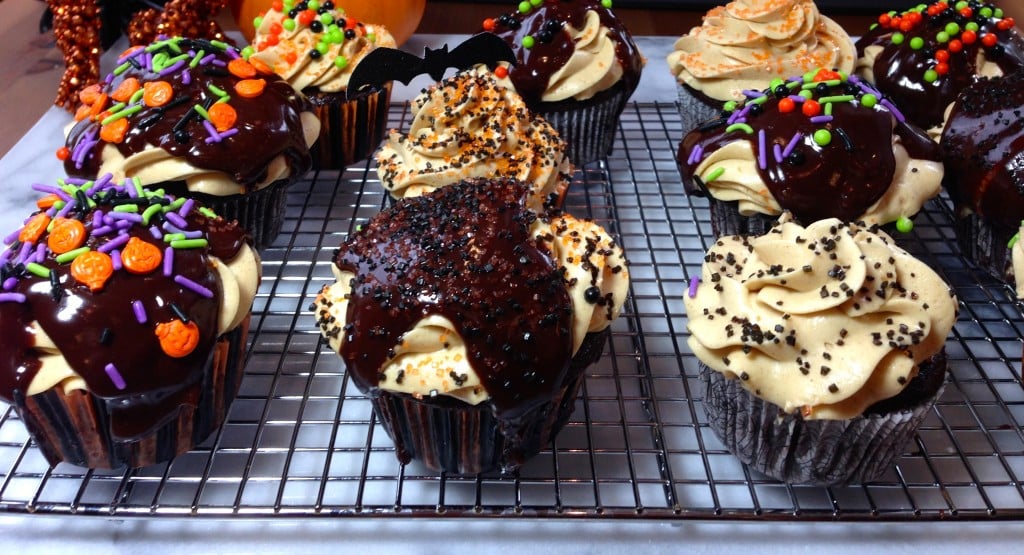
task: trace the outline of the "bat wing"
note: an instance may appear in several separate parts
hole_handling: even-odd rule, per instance
[[[516,61],[516,57],[510,45],[502,38],[492,33],[482,32],[471,37],[454,48],[448,55],[448,67],[454,67],[461,70],[468,69],[479,64],[486,64],[492,71],[501,60],[514,65]]]
[[[390,81],[399,81],[406,85],[410,83],[412,79],[423,72],[424,60],[416,55],[392,48],[377,48],[369,53],[355,68],[349,82],[348,90],[349,94],[359,92],[368,87],[379,87]]]

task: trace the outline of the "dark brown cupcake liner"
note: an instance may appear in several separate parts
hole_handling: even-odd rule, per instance
[[[498,418],[488,402],[473,406],[448,397],[416,398],[411,395],[378,390],[371,393],[374,410],[383,427],[395,444],[397,458],[404,464],[416,459],[432,470],[460,474],[473,474],[499,469],[503,472],[512,472],[550,443],[571,417],[586,368],[601,357],[609,330],[589,334],[572,360],[563,385],[554,398],[510,419]]]
[[[965,216],[958,216],[954,224],[957,241],[963,256],[994,277],[1007,283],[1014,284],[1012,261],[1012,250],[1008,245],[1010,240],[1017,230],[1001,230],[990,225],[975,214],[971,213]]]
[[[183,182],[167,183],[159,185],[170,194],[181,197],[193,198],[226,220],[235,220],[251,236],[253,247],[260,251],[270,246],[279,235],[283,225],[286,207],[286,192],[291,180],[283,179],[274,182],[265,187],[246,194],[222,196],[189,192]]]
[[[566,155],[574,165],[582,165],[605,158],[612,152],[615,138],[620,117],[632,92],[622,82],[586,101],[571,101],[539,105],[535,110],[556,129],[567,147]]]
[[[701,98],[695,95],[692,90],[681,85],[677,87],[678,95],[679,111],[682,123],[682,130],[685,135],[702,124],[708,121],[720,118],[722,111],[721,107],[713,105]]]
[[[779,216],[775,215],[756,214],[749,216],[742,215],[739,211],[737,201],[722,201],[708,195],[710,219],[714,236],[719,237],[735,235],[758,236],[766,234],[778,220]]]
[[[63,462],[94,469],[108,469],[124,467],[138,468],[167,461],[201,443],[221,426],[236,395],[243,375],[249,316],[242,324],[220,337],[204,373],[196,406],[181,405],[176,417],[162,423],[139,438],[122,440],[111,433],[111,413],[108,408],[109,401],[83,390],[77,390],[65,393],[60,386],[26,398],[16,400],[15,408],[48,462],[53,465]]]
[[[382,88],[369,91],[349,100],[345,92],[335,93],[312,93],[307,95],[321,123],[319,138],[310,149],[314,169],[343,169],[352,164],[366,159],[376,150],[384,138],[387,130],[388,113],[392,84],[387,82]]]
[[[941,394],[945,375],[945,355],[922,364],[922,374],[927,363],[934,365],[928,372],[941,372],[927,396],[908,406],[878,413],[867,411],[862,415],[846,420],[806,420],[798,413],[784,413],[780,407],[757,397],[743,388],[740,380],[728,378],[700,363],[700,376],[706,387],[704,405],[711,430],[732,454],[753,470],[787,483],[797,485],[839,485],[872,481],[891,469],[913,438],[918,428]]]

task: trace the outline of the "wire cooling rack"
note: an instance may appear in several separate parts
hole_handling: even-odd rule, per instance
[[[384,207],[386,199],[370,165],[310,175],[290,191],[286,229],[275,246],[264,253],[264,278],[255,305],[246,374],[222,432],[172,462],[140,470],[88,471],[63,464],[50,469],[11,408],[0,408],[0,511],[114,516],[269,517],[473,517],[788,520],[1024,519],[1024,389],[1020,384],[1022,316],[1008,289],[964,263],[956,250],[947,207],[936,201],[917,217],[915,232],[898,238],[907,248],[943,272],[961,299],[960,317],[947,345],[951,374],[946,390],[902,459],[876,483],[834,488],[788,486],[752,472],[730,455],[707,428],[696,358],[688,350],[683,296],[690,275],[697,274],[711,234],[706,202],[683,194],[673,156],[682,132],[675,104],[631,104],[624,115],[614,155],[577,173],[567,201],[571,213],[591,217],[620,237],[631,262],[632,292],[601,361],[589,369],[573,418],[551,446],[513,475],[452,476],[434,474],[418,464],[399,465],[389,439],[375,421],[369,403],[348,380],[339,357],[322,343],[308,305],[329,280],[331,251],[356,227]],[[408,111],[397,105],[391,111],[391,127],[407,128]]]

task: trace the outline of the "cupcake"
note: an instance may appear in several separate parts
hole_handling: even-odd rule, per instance
[[[628,289],[628,273],[621,249],[597,224],[553,211],[539,216],[525,207],[530,188],[512,180],[463,181],[423,196],[404,199],[379,214],[342,244],[334,259],[335,283],[324,288],[312,307],[323,335],[340,354],[355,384],[371,398],[376,415],[395,444],[397,456],[404,463],[415,459],[434,470],[464,474],[499,469],[511,472],[549,443],[570,417],[585,368],[599,358],[612,320],[618,315]]]
[[[250,312],[260,277],[259,260],[246,241],[244,231],[190,199],[176,199],[139,186],[138,181],[118,184],[107,175],[95,181],[68,180],[55,186],[35,185],[49,194],[38,202],[41,209],[4,240],[7,246],[0,256],[0,399],[12,404],[51,466],[63,462],[91,468],[141,467],[166,461],[200,443],[220,427],[241,382]]]
[[[922,4],[907,11],[882,14],[875,25],[856,43],[858,57],[856,73],[872,83],[904,112],[908,120],[937,137],[941,132],[946,112],[962,90],[982,77],[998,77],[1024,68],[1024,41],[1014,27],[1013,19],[1005,17],[1001,9],[980,1],[963,1],[954,3],[940,2],[928,5]]]
[[[765,232],[785,209],[803,224],[833,217],[845,221],[861,221],[869,225],[893,222],[903,232],[913,227],[910,218],[939,191],[943,173],[940,149],[924,132],[905,122],[900,112],[874,89],[855,76],[822,69],[786,80],[775,78],[764,91],[747,91],[745,102],[728,104],[724,116],[705,123],[683,137],[677,159],[687,193],[709,197],[714,235],[759,234]]]
[[[283,221],[286,185],[310,169],[309,145],[316,138],[320,124],[306,99],[273,73],[245,61],[234,48],[221,42],[171,37],[144,47],[133,47],[118,58],[116,68],[102,83],[84,89],[74,126],[69,130],[65,147],[58,152],[69,175],[90,180],[110,172],[116,181],[138,177],[151,188],[161,188],[170,194],[197,199],[226,219],[235,219],[250,233],[258,250],[268,246],[279,233]]]
[[[251,48],[243,50],[252,64],[261,63],[270,68],[308,98],[319,117],[321,125],[318,139],[311,149],[314,169],[340,169],[370,156],[384,138],[392,83],[349,93],[348,84],[353,71],[368,53],[379,47],[396,48],[395,40],[384,27],[357,21],[329,0],[297,2],[290,10],[280,3],[272,4],[270,9],[255,22],[256,33]]]
[[[515,92],[500,85],[492,73],[467,71],[458,73],[425,90],[411,102],[412,122],[407,135],[393,129],[377,154],[378,174],[383,186],[396,199],[420,195],[465,179],[480,178],[511,178],[531,185],[527,205],[541,211],[546,204],[560,205],[574,170],[566,155],[566,145],[548,122],[530,111]]]
[[[803,228],[784,216],[767,234],[757,237],[735,236],[720,238],[706,255],[700,279],[684,298],[690,335],[688,345],[701,363],[701,375],[707,386],[704,404],[711,429],[729,450],[752,469],[788,483],[828,485],[870,481],[888,469],[900,455],[940,393],[947,372],[943,345],[956,317],[956,300],[951,290],[934,271],[895,245],[885,233],[827,218]]]
[[[812,0],[736,0],[724,6],[715,7],[705,15],[701,26],[695,27],[678,39],[667,59],[669,68],[679,83],[679,99],[684,132],[697,127],[700,123],[717,118],[726,102],[738,102],[744,99],[744,90],[762,90],[771,79],[781,75],[787,77],[801,75],[820,67],[848,73],[852,72],[856,56],[852,40],[838,24],[820,13]]]
[[[984,79],[965,88],[950,111],[941,138],[946,174],[944,185],[953,203],[956,234],[963,255],[996,277],[1012,284],[1015,277],[1009,243],[1018,231],[1024,216],[1024,121],[1018,115],[1024,103],[1024,71],[999,79]]]
[[[606,157],[611,152],[619,118],[629,97],[637,87],[645,61],[625,26],[610,10],[610,0],[548,0],[542,3],[520,3],[517,10],[483,22],[483,28],[503,38],[516,52],[516,64],[502,66],[500,73],[507,73],[508,82],[523,98],[530,109],[540,114],[556,128],[569,146],[569,158],[574,164],[582,165]]]

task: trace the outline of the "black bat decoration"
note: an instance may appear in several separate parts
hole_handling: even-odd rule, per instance
[[[370,52],[356,67],[350,79],[348,88],[349,94],[357,93],[368,87],[379,87],[390,81],[399,81],[407,85],[417,76],[425,73],[435,80],[440,81],[447,69],[452,67],[462,70],[468,69],[482,62],[493,70],[501,60],[514,64],[516,60],[515,54],[506,41],[491,33],[483,32],[475,35],[458,45],[449,52],[447,44],[438,49],[425,48],[423,57],[392,48],[378,48]]]

